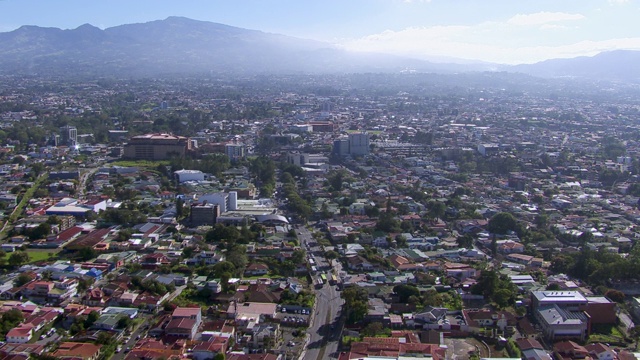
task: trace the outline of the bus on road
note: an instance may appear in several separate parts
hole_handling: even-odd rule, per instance
[[[337,276],[335,274],[331,274],[329,281],[329,284],[332,285],[336,285],[337,283]]]
[[[327,283],[327,278],[326,274],[322,273],[320,277],[324,285],[325,284]]]

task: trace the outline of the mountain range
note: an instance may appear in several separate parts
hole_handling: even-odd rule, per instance
[[[539,76],[555,77],[564,76],[598,79],[640,80],[640,51],[612,51],[591,57],[551,60],[529,65],[510,66],[482,63],[438,63],[385,54],[346,51],[328,43],[245,29],[214,23],[179,17],[170,17],[164,20],[112,27],[103,30],[88,24],[69,30],[31,26],[23,26],[13,31],[0,33],[0,73],[33,75],[140,76],[156,76],[166,74],[228,73],[247,74],[263,74],[387,72],[413,71],[445,73],[475,71],[496,71],[519,72]]]

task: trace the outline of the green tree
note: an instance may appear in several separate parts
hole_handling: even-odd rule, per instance
[[[493,216],[489,221],[488,226],[488,230],[493,233],[500,234],[505,234],[511,231],[515,231],[517,228],[517,222],[515,218],[512,214],[506,212],[502,212]]]
[[[407,303],[409,298],[409,297],[414,296],[420,297],[420,293],[417,287],[411,285],[401,284],[397,285],[393,288],[393,292],[399,297],[399,301],[402,303]]]
[[[128,316],[127,315],[123,315],[118,318],[118,322],[117,323],[116,328],[121,329],[128,329],[133,323],[132,319]]]
[[[368,311],[368,293],[365,288],[357,287],[350,287],[342,291],[341,296],[345,301],[344,304],[345,313],[349,324],[353,324],[363,320]]]
[[[28,253],[27,253],[23,251],[16,251],[10,254],[8,262],[10,266],[20,266],[24,264],[29,262],[30,259]]]
[[[32,277],[27,273],[26,273],[23,272],[19,274],[14,281],[14,285],[17,287],[23,286],[32,280]]]
[[[183,201],[182,197],[178,197],[176,201],[176,216],[179,220],[184,214],[184,199]]]
[[[84,247],[79,250],[78,251],[78,258],[82,261],[88,261],[98,256],[97,251],[91,247]]]
[[[432,219],[439,219],[443,217],[445,213],[446,209],[446,205],[440,201],[431,200],[427,205],[428,212],[428,216]]]
[[[372,322],[368,324],[363,328],[362,333],[365,336],[374,337],[374,336],[382,334],[384,330],[384,327],[382,323],[378,322]]]
[[[99,313],[96,311],[91,311],[87,316],[84,322],[84,328],[88,329],[89,328],[100,318],[100,313]]]
[[[513,293],[508,289],[502,288],[498,290],[493,294],[492,298],[498,307],[502,309],[508,307],[510,303],[513,296]]]
[[[465,234],[456,238],[456,240],[458,247],[462,248],[466,248],[468,249],[473,247],[474,237],[470,234]]]

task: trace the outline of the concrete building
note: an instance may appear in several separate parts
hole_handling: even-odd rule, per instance
[[[77,145],[77,127],[67,125],[60,128],[60,145],[73,146]]]
[[[332,151],[334,155],[341,156],[341,157],[349,155],[349,139],[343,138],[339,139],[338,139],[333,142],[333,147]]]
[[[226,193],[222,192],[218,193],[206,194],[198,197],[198,201],[203,204],[206,203],[216,205],[219,207],[219,213],[225,213],[223,212],[233,211],[237,210],[237,192],[233,192]]]
[[[297,153],[288,153],[287,156],[287,162],[291,164],[299,166],[303,166],[309,162],[309,154],[299,153],[295,152]]]
[[[246,145],[242,144],[237,144],[231,143],[225,145],[225,153],[229,158],[231,161],[235,161],[244,158],[246,154]]]
[[[571,311],[579,311],[583,306],[587,305],[588,302],[587,298],[577,291],[533,291],[531,296],[532,300],[532,309],[536,310],[540,307],[548,305],[557,305],[561,308]]]
[[[590,318],[585,312],[579,311],[571,311],[561,308],[557,304],[545,305],[537,309],[534,314],[538,323],[541,327],[543,336],[549,341],[553,341],[571,339],[585,340],[589,334],[591,325]]]
[[[498,144],[488,143],[482,143],[484,144],[479,144],[477,148],[478,152],[483,156],[489,156],[498,153],[500,149]]]
[[[219,205],[208,203],[204,204],[195,204],[191,206],[190,213],[190,220],[191,226],[200,226],[207,225],[212,226],[216,224],[217,219],[220,215],[220,209]]]
[[[166,160],[173,156],[183,157],[188,152],[192,150],[191,143],[187,137],[185,137],[161,133],[163,134],[150,134],[135,136],[130,139],[129,143],[124,146],[124,152],[123,157],[127,159],[144,160]]]
[[[349,151],[350,155],[355,156],[359,156],[368,155],[370,150],[370,143],[369,134],[366,132],[359,133],[355,133],[349,134]]]
[[[189,181],[204,181],[205,177],[205,175],[202,171],[196,170],[187,170],[183,169],[174,172],[174,175],[178,182],[179,183],[181,183]]]

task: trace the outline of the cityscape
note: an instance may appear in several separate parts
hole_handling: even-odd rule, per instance
[[[103,30],[86,25],[73,30],[26,27],[0,35],[0,155],[0,359],[167,360],[321,360],[482,360],[640,360],[640,241],[640,91],[636,51],[629,50],[541,64],[494,68],[492,64],[442,64],[373,55],[351,55],[300,40],[179,18]],[[141,40],[166,31],[178,40],[161,39],[164,47],[151,51],[143,41],[117,45],[137,33]],[[187,52],[193,29],[226,33]],[[233,35],[252,46],[229,45]],[[226,53],[223,57],[207,47],[216,45]],[[91,54],[98,42],[104,52]]]

